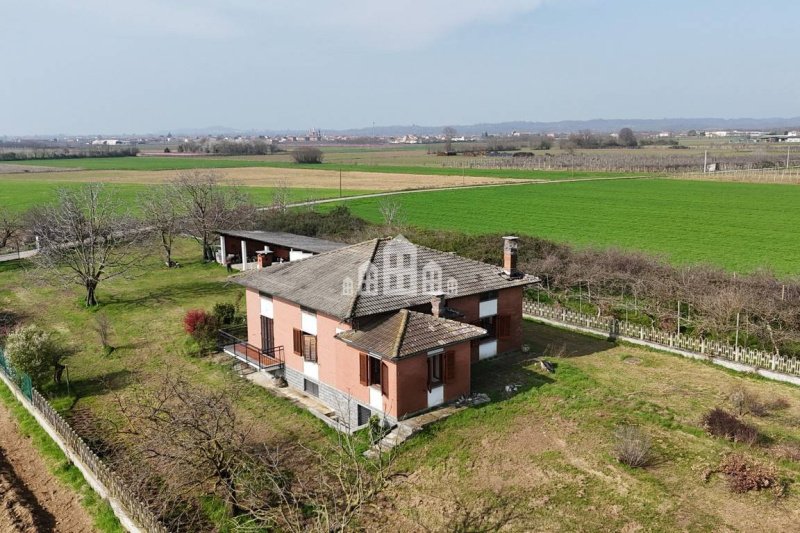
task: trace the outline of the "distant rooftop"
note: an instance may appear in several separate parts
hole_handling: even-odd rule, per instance
[[[267,244],[272,244],[297,250],[307,252],[318,254],[335,250],[345,247],[345,244],[327,240],[295,234],[283,232],[255,231],[233,230],[218,230],[214,233],[221,235],[251,240]]]

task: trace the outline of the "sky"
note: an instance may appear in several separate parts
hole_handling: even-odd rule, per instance
[[[548,121],[606,118],[745,117],[787,117],[800,115],[800,73],[796,35],[800,4],[797,0],[413,0],[145,0],[119,2],[103,0],[0,0],[0,135],[138,133],[220,126],[242,130],[341,129],[382,125],[453,125],[523,120]]]

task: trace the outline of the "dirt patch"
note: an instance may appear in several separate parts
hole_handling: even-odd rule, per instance
[[[21,165],[6,163],[0,163],[0,174],[36,173],[62,172],[68,169],[45,166]]]
[[[0,532],[50,532],[81,533],[94,531],[91,519],[80,503],[78,495],[58,481],[49,471],[44,460],[30,441],[19,433],[16,422],[3,404],[0,407]]]
[[[343,189],[354,190],[395,190],[500,183],[504,180],[495,178],[428,175],[364,172],[341,172],[341,184]],[[284,184],[294,188],[322,188],[339,189],[339,171],[304,169],[292,169],[263,167],[241,168],[214,169],[214,171],[232,181],[245,186],[272,187]],[[181,172],[176,170],[158,171],[127,171],[105,170],[91,171],[69,171],[50,174],[45,179],[57,182],[61,181],[76,182],[100,182],[144,184],[162,183],[173,178]],[[5,177],[18,179],[20,174],[13,174]],[[2,164],[0,166],[0,181],[4,172]]]

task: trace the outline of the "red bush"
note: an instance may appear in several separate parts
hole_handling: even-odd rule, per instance
[[[183,321],[185,331],[197,340],[204,340],[213,337],[217,328],[216,319],[210,314],[204,310],[199,309],[189,310],[186,314]]]

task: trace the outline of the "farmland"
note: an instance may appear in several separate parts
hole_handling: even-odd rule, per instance
[[[425,164],[385,164],[385,159],[370,159],[363,163],[342,161],[308,165],[300,165],[290,162],[285,155],[242,158],[224,157],[211,158],[201,157],[123,157],[17,161],[15,165],[43,166],[61,169],[150,171],[208,168],[222,169],[263,167],[285,169],[302,169],[310,171],[361,172],[368,173],[480,177],[516,179],[543,179],[552,180],[591,177],[602,175],[620,175],[620,173],[606,173],[593,171],[504,169],[488,169],[464,168],[442,165],[442,159],[428,155]]]
[[[800,189],[791,185],[769,184],[723,183],[658,179],[632,180],[579,182],[451,191],[436,191],[398,196],[395,200],[401,204],[401,219],[407,224],[432,228],[454,229],[474,234],[504,232],[532,235],[583,246],[618,247],[663,255],[674,263],[706,262],[742,272],[768,267],[782,274],[800,273],[800,250],[797,246],[796,228],[800,225]],[[381,220],[378,208],[381,198],[352,200],[347,204],[358,215],[372,221]]]

